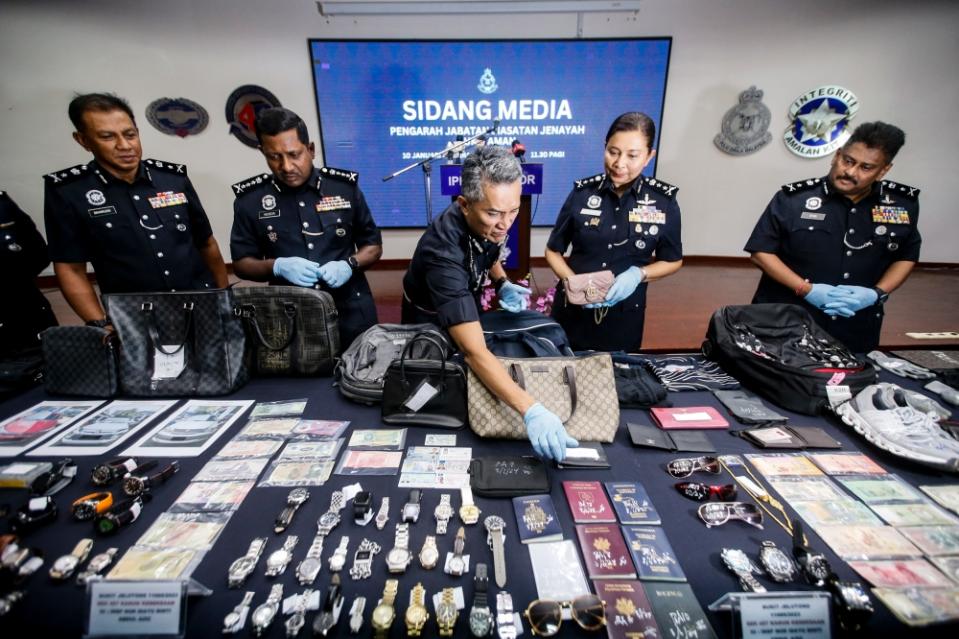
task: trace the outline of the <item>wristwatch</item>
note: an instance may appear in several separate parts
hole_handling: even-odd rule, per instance
[[[383,530],[389,518],[389,507],[390,501],[389,497],[383,497],[381,501],[380,507],[375,518],[375,524],[378,530]]]
[[[321,556],[326,536],[317,532],[310,546],[304,559],[300,561],[296,569],[296,576],[297,580],[300,585],[307,585],[312,584],[315,580],[322,567]]]
[[[866,623],[875,610],[866,591],[861,583],[857,582],[840,581],[834,573],[827,581],[827,588],[832,596],[837,617],[842,628],[847,631],[854,632]]]
[[[112,324],[111,319],[106,318],[99,319],[89,320],[85,322],[85,326],[88,326],[100,328],[104,328]]]
[[[743,590],[747,592],[766,592],[766,588],[755,579],[753,573],[758,571],[758,570],[743,550],[736,549],[724,548],[721,553],[721,557],[726,567],[738,577]]]
[[[443,589],[440,601],[436,606],[436,620],[439,627],[439,636],[452,636],[459,613],[455,601],[453,588],[448,587]]]
[[[331,579],[330,585],[328,588],[322,609],[315,618],[313,625],[313,631],[314,635],[326,636],[329,631],[338,623],[345,599],[342,593],[340,577],[338,574],[334,574]]]
[[[391,574],[399,574],[405,572],[412,559],[412,554],[409,548],[410,539],[408,523],[398,523],[396,526],[394,548],[390,550],[386,557],[386,561],[388,570]]]
[[[12,532],[20,534],[33,530],[56,519],[58,512],[57,503],[49,496],[30,498],[28,502],[18,508],[10,524]]]
[[[294,516],[297,511],[309,498],[311,493],[306,489],[301,487],[292,489],[287,496],[286,505],[277,517],[275,521],[274,530],[275,534],[280,534],[286,530],[292,522]]]
[[[515,639],[517,636],[512,598],[509,592],[501,591],[497,595],[497,605],[496,626],[499,639]]]
[[[890,294],[881,288],[877,286],[873,286],[872,289],[877,295],[877,300],[874,305],[883,305],[888,299]]]
[[[351,269],[355,271],[360,268],[359,263],[355,256],[351,255],[346,260]]]
[[[383,595],[378,604],[374,609],[372,613],[371,621],[374,631],[374,637],[377,639],[386,639],[393,622],[396,616],[394,606],[395,599],[398,589],[398,580],[394,579],[388,579],[385,584]]]
[[[252,540],[245,555],[233,561],[228,570],[228,586],[231,588],[237,588],[242,587],[245,582],[254,570],[267,544],[267,538],[261,537]]]
[[[283,583],[278,583],[273,585],[266,601],[258,606],[253,612],[251,619],[253,631],[256,636],[261,636],[272,623],[278,611],[283,594]]]
[[[119,458],[98,464],[93,469],[91,475],[91,481],[94,485],[101,486],[109,485],[127,473],[129,473],[136,469],[141,465],[135,457]],[[156,461],[146,462],[156,466]]]
[[[358,634],[362,628],[364,619],[363,614],[365,610],[366,600],[362,595],[355,597],[351,606],[350,613],[349,629],[351,634]]]
[[[341,539],[339,544],[328,560],[329,568],[332,573],[338,573],[344,568],[347,558],[347,552],[349,541],[349,537],[344,535]]]
[[[265,575],[268,577],[275,577],[284,573],[288,565],[292,559],[292,551],[298,542],[298,535],[289,535],[284,542],[281,548],[272,552],[267,558]]]
[[[466,568],[466,563],[463,555],[465,548],[465,528],[460,526],[455,537],[453,555],[448,561],[446,573],[455,576],[462,576]]]
[[[77,475],[77,464],[70,458],[66,458],[54,463],[52,468],[36,477],[31,484],[31,492],[32,496],[38,496],[42,495],[49,496],[56,494],[71,483]]]
[[[120,528],[128,525],[136,520],[140,515],[142,510],[143,504],[141,497],[136,497],[124,500],[114,505],[112,509],[96,517],[94,521],[94,525],[98,533],[105,535],[115,534]]]
[[[50,577],[55,580],[62,581],[70,578],[73,574],[79,564],[86,560],[90,553],[94,543],[93,539],[86,538],[79,541],[71,553],[60,557],[55,561],[49,571]]]
[[[761,547],[759,554],[760,561],[767,574],[777,583],[787,583],[792,582],[795,578],[798,570],[794,561],[783,551],[776,546],[774,542],[770,541],[763,541]]]
[[[332,493],[331,498],[331,504],[329,510],[319,517],[317,524],[317,529],[320,534],[326,536],[340,523],[340,511],[345,507],[345,496],[342,491],[338,490]]]
[[[82,586],[96,578],[112,563],[118,551],[118,547],[111,547],[105,551],[97,554],[90,559],[85,569],[78,574],[76,580],[77,584]]]
[[[13,591],[1,597],[0,598],[0,616],[7,614],[15,603],[24,597],[24,591],[19,590],[17,591]]]
[[[439,557],[436,541],[436,537],[432,535],[427,535],[423,545],[419,553],[419,559],[421,566],[425,569],[430,570],[434,568],[437,564]]]
[[[496,584],[500,588],[505,587],[507,578],[505,562],[504,533],[506,526],[505,522],[501,517],[493,515],[488,517],[483,521],[488,533],[487,540],[488,545],[492,550],[494,565],[494,575]]]
[[[813,552],[804,542],[803,526],[801,521],[797,520],[793,522],[793,555],[806,581],[812,585],[822,587],[832,572],[830,565],[824,554]]]
[[[420,513],[420,502],[422,498],[422,491],[419,489],[412,489],[409,494],[408,500],[404,505],[402,509],[402,514],[401,521],[405,523],[417,523]]]
[[[166,481],[174,475],[179,469],[179,461],[173,461],[159,471],[151,475],[133,475],[131,472],[124,476],[122,487],[124,492],[129,496],[133,497],[138,496],[148,491],[154,486],[158,485]]]
[[[482,511],[475,505],[471,489],[468,485],[460,488],[462,504],[459,509],[459,516],[462,522],[467,525],[475,525],[478,521]]]
[[[487,565],[483,563],[477,563],[474,569],[474,599],[469,614],[469,628],[473,637],[482,638],[490,636],[494,628],[494,619],[488,603],[488,572]]]
[[[74,518],[79,521],[86,521],[93,520],[96,516],[109,510],[113,505],[114,498],[111,492],[105,491],[88,494],[77,499],[71,504],[71,511]]]
[[[374,556],[380,552],[381,547],[368,539],[364,538],[357,549],[354,554],[353,564],[350,570],[350,575],[354,580],[365,579],[369,578],[372,573],[372,564]]]
[[[232,611],[225,616],[223,622],[223,634],[234,634],[243,629],[250,605],[254,596],[254,591],[247,591],[240,603],[237,604]]]
[[[354,523],[360,526],[365,526],[370,522],[373,516],[372,506],[373,504],[373,496],[371,492],[367,491],[360,491],[353,497],[353,509]]]
[[[315,591],[316,590],[307,588],[292,601],[292,613],[285,622],[286,634],[288,638],[296,637],[305,624],[305,615],[307,606]]]
[[[417,583],[411,593],[411,599],[410,604],[405,613],[405,620],[407,636],[420,636],[424,627],[430,616],[425,605],[425,590],[422,583]]]
[[[434,516],[436,520],[436,535],[446,535],[448,524],[454,513],[451,503],[451,494],[445,493],[440,496],[440,502],[434,510]]]
[[[35,549],[35,553],[22,563],[19,566],[14,582],[18,584],[20,583],[33,574],[43,565],[44,561],[41,550]]]

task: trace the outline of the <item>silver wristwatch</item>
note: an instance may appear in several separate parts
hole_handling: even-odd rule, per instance
[[[305,488],[293,488],[288,495],[286,505],[277,517],[275,521],[274,530],[275,534],[280,534],[286,530],[290,525],[297,510],[309,499],[310,495],[309,491]]]
[[[77,584],[83,586],[88,582],[98,577],[112,562],[118,552],[118,547],[112,547],[92,557],[87,564],[86,568],[77,575]]]
[[[389,497],[383,497],[378,511],[375,518],[375,524],[378,530],[383,530],[389,519],[389,509],[390,501]]]
[[[451,494],[441,494],[440,502],[434,510],[434,516],[436,520],[436,535],[446,535],[448,524],[454,513],[451,503]]]
[[[284,573],[288,565],[292,559],[292,551],[298,541],[298,535],[289,535],[283,544],[281,548],[272,552],[267,559],[266,564],[266,571],[265,573],[267,577],[275,577]]]
[[[266,601],[258,606],[253,612],[252,617],[252,625],[253,631],[256,636],[261,636],[272,623],[278,611],[283,594],[283,586],[281,582],[273,585]]]
[[[364,619],[364,613],[366,605],[366,599],[362,596],[357,596],[353,601],[350,611],[349,629],[351,634],[358,634],[362,628]]]
[[[782,550],[776,546],[774,542],[766,540],[762,542],[759,554],[760,562],[767,573],[772,579],[778,583],[788,583],[794,581],[798,573],[798,567],[791,557],[790,557]]]
[[[451,575],[456,576],[462,576],[466,570],[466,562],[463,556],[465,549],[465,528],[460,526],[456,535],[454,542],[453,556],[449,559],[446,572]]]
[[[436,537],[432,535],[427,535],[423,545],[419,553],[419,559],[421,566],[425,569],[430,570],[434,568],[437,564],[439,557],[436,541]]]
[[[308,585],[314,582],[322,567],[321,556],[326,536],[318,533],[314,538],[308,550],[305,558],[297,565],[296,572],[296,576],[297,580],[300,585]]]
[[[397,574],[405,572],[412,559],[412,554],[409,548],[409,544],[410,540],[408,523],[397,523],[396,527],[394,547],[389,552],[386,557],[386,561],[388,570],[391,574]]]
[[[320,517],[317,522],[317,528],[319,533],[327,537],[332,530],[339,524],[341,519],[340,512],[345,506],[346,502],[344,492],[337,490],[332,493],[331,498],[331,504],[329,510]]]
[[[223,634],[235,634],[244,628],[250,605],[255,594],[255,591],[247,591],[240,603],[237,604],[232,611],[225,616],[223,622]]]
[[[505,521],[501,517],[493,515],[488,517],[483,521],[488,533],[487,540],[488,546],[492,549],[492,553],[494,562],[494,576],[496,584],[500,588],[505,587],[507,579],[505,560],[504,532],[506,527]]]
[[[254,570],[267,543],[267,538],[261,537],[253,539],[245,555],[235,560],[230,566],[228,570],[228,586],[231,588],[237,588],[242,587],[246,580]]]
[[[721,553],[721,558],[728,569],[738,577],[743,590],[749,592],[766,592],[766,588],[753,576],[754,572],[758,573],[759,571],[743,550],[724,548]]]
[[[314,589],[307,589],[298,596],[293,606],[293,612],[285,622],[286,634],[288,638],[296,637],[305,624],[305,615],[308,603],[314,592]]]
[[[350,576],[355,580],[369,578],[372,573],[371,569],[374,556],[380,552],[381,547],[376,543],[364,538],[358,547],[354,554],[353,565],[350,570]]]
[[[86,560],[90,553],[94,543],[93,539],[86,538],[81,540],[77,544],[71,553],[62,556],[55,560],[49,571],[51,579],[62,581],[69,579],[74,573],[79,564]]]
[[[499,639],[515,639],[517,635],[517,631],[515,624],[512,596],[507,591],[501,591],[497,594],[496,603],[496,628]]]
[[[339,572],[344,568],[347,558],[347,551],[349,543],[349,537],[344,535],[341,539],[339,544],[328,560],[330,572],[335,573]]]

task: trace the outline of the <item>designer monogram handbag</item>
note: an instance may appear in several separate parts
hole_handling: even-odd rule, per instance
[[[48,328],[41,333],[41,345],[46,368],[44,380],[46,392],[55,395],[70,395],[96,397],[115,397],[118,392],[118,382],[117,343],[116,334],[103,328],[91,326],[58,326]]]
[[[610,288],[616,279],[611,270],[600,271],[573,275],[565,280],[566,299],[570,304],[581,305],[603,302]]]
[[[462,367],[449,359],[451,349],[446,341],[433,330],[426,333],[419,333],[407,342],[399,359],[392,362],[386,372],[383,392],[382,419],[386,424],[403,425],[418,425],[453,429],[465,426],[467,419],[466,388],[466,376]],[[415,360],[412,355],[413,347],[416,343],[432,345],[439,357],[429,358],[425,354]]]
[[[560,418],[571,436],[581,441],[612,442],[619,425],[620,414],[611,358],[607,352],[580,357],[559,357],[527,359],[497,358],[516,383]],[[490,438],[527,439],[523,416],[493,395],[471,370],[468,377],[468,410],[471,429],[480,436]]]

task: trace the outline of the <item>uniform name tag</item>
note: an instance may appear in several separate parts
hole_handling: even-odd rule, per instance
[[[585,208],[580,209],[580,214],[589,216],[598,217],[601,215],[601,211],[593,209]]]
[[[275,218],[280,217],[280,210],[273,210],[269,211],[260,211],[258,214],[258,219],[264,219]]]
[[[91,217],[95,218],[110,215],[116,215],[117,212],[114,206],[108,206],[92,209],[88,209],[88,213]]]
[[[187,199],[184,193],[178,193],[171,191],[157,193],[156,196],[148,198],[152,208],[163,208],[187,203]]]
[[[805,211],[801,213],[801,219],[821,221],[825,219],[825,213],[816,213]]]
[[[325,196],[318,201],[315,206],[317,212],[322,212],[343,209],[347,209],[351,208],[351,202],[341,196],[337,195],[335,196]]]
[[[628,222],[633,223],[665,224],[666,218],[664,212],[652,206],[640,205],[629,211],[628,218]]]
[[[908,212],[905,208],[893,206],[877,206],[872,209],[872,220],[874,223],[895,224],[909,224],[910,220]]]

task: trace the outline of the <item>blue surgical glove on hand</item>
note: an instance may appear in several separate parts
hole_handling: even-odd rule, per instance
[[[636,289],[642,282],[644,278],[644,272],[638,266],[631,266],[630,268],[616,276],[614,282],[608,291],[606,296],[604,305],[611,306],[621,302],[633,294]]]
[[[527,410],[524,416],[528,437],[536,453],[539,457],[561,461],[566,458],[566,447],[578,447],[578,441],[568,435],[562,423],[557,416],[548,410],[540,403],[536,403]]]
[[[319,265],[316,263],[301,257],[282,257],[275,259],[273,266],[273,274],[286,280],[297,286],[308,287],[312,286],[317,282]]]
[[[860,286],[844,285],[839,285],[829,293],[830,301],[826,306],[828,309],[832,303],[841,302],[845,307],[854,313],[866,308],[874,305],[878,300],[878,295],[876,291],[870,288]]]
[[[811,290],[804,296],[805,301],[818,309],[824,309],[825,303],[836,300],[830,299],[829,294],[835,287],[825,284],[814,283]]]
[[[531,290],[508,281],[501,285],[497,294],[499,299],[499,306],[504,310],[515,313],[529,308],[529,297],[531,294]]]
[[[348,262],[344,260],[327,262],[319,268],[319,276],[332,288],[338,288],[347,282],[352,276],[353,271]]]

